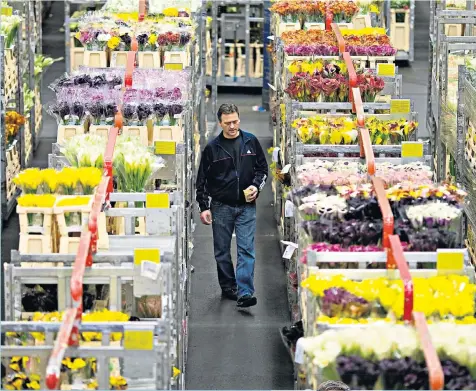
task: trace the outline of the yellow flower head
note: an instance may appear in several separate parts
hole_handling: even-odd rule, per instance
[[[53,169],[45,169],[41,171],[41,177],[43,185],[44,185],[43,188],[45,192],[54,193],[56,189],[58,184],[57,181],[57,171]]]
[[[120,38],[116,36],[112,36],[109,40],[107,44],[108,47],[112,50],[116,49],[119,45],[121,41],[121,39]]]
[[[42,181],[40,170],[36,168],[30,168],[21,172],[15,177],[14,182],[17,186],[21,188],[24,193],[36,193],[36,192]]]
[[[157,41],[157,35],[155,34],[151,34],[149,37],[148,41],[150,45],[155,45]]]
[[[171,17],[178,17],[178,13],[179,13],[177,8],[173,7],[171,7],[164,9],[162,12],[164,16]]]

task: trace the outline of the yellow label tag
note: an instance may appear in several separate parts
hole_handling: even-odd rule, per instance
[[[160,250],[158,249],[141,249],[136,248],[135,250],[134,248],[134,264],[136,265],[140,265],[144,261],[149,261],[155,263],[160,263]]]
[[[402,157],[405,158],[422,158],[424,153],[423,148],[423,143],[421,142],[403,142],[402,145]]]
[[[170,200],[169,193],[157,193],[159,194],[151,193],[147,193],[146,196],[146,208],[159,208],[166,209],[170,208]]]
[[[154,336],[153,331],[124,331],[124,337],[123,346],[125,350],[152,350],[154,343]]]
[[[390,102],[390,113],[393,114],[403,114],[410,113],[411,109],[411,106],[410,99],[392,99]]]
[[[395,64],[379,63],[377,65],[377,75],[380,76],[394,77],[395,75]]]
[[[447,251],[443,250],[437,250],[437,271],[450,271],[463,270],[464,266],[464,251],[450,250]]]
[[[9,7],[2,7],[1,10],[1,14],[5,16],[12,16],[13,12],[13,8],[8,6]]]
[[[165,63],[164,65],[164,69],[166,70],[181,71],[183,70],[183,64],[181,63]]]
[[[158,155],[175,155],[176,153],[176,142],[174,141],[155,141],[155,153]]]

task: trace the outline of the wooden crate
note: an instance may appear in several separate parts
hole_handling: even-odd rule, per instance
[[[372,27],[370,14],[365,14],[367,15],[358,15],[354,16],[352,23],[353,23],[353,28],[356,29],[360,29],[370,27]]]
[[[18,91],[19,87],[19,81],[17,65],[17,60],[14,54],[13,49],[5,49],[4,66],[5,64],[5,81],[4,94],[6,103],[16,99],[16,95]]]
[[[110,67],[113,68],[125,68],[127,64],[128,51],[113,51],[112,53],[111,51]]]
[[[105,137],[108,137],[109,131],[111,129],[111,125],[90,125],[89,129],[89,133],[94,134]]]
[[[390,38],[392,46],[401,51],[409,52],[410,48],[410,10],[400,9],[391,9],[390,30]],[[405,14],[404,22],[398,22],[397,24],[396,17],[397,12],[399,14]]]
[[[106,51],[95,51],[85,50],[84,53],[84,65],[89,67],[100,68],[106,68],[107,66],[107,55]]]
[[[53,209],[53,213],[54,213],[59,235],[63,237],[75,232],[80,233],[87,226],[88,222],[89,214],[91,211],[93,200],[93,196],[89,196],[90,199],[88,204],[79,206],[55,206]],[[68,213],[72,213],[79,214],[79,220],[77,226],[68,226],[66,220],[67,220],[66,215]],[[62,196],[57,198],[57,203],[62,200],[69,199],[73,199],[79,196]],[[89,197],[87,196],[80,196],[83,197]]]
[[[54,239],[52,236],[42,235],[33,235],[20,233],[19,238],[20,236],[19,245],[19,250],[20,254],[49,254],[54,253]]]
[[[378,63],[386,63],[391,64],[395,63],[395,56],[369,56],[368,59],[368,63],[369,61],[368,67],[371,69],[376,69]]]
[[[179,68],[183,69],[190,65],[190,57],[186,51],[164,51],[164,63],[163,65],[165,69],[179,69]]]
[[[142,52],[138,52],[138,68],[156,69],[161,67],[161,62],[160,53],[157,51],[146,51]]]
[[[140,140],[142,145],[147,146],[149,145],[148,137],[148,133],[147,126],[143,125],[145,126],[123,126],[122,130],[122,134],[124,135],[133,136],[139,137]]]
[[[293,31],[300,30],[301,26],[300,22],[279,22],[276,26],[276,33],[277,37],[280,37],[284,32],[289,31]]]
[[[40,133],[42,125],[43,113],[42,107],[41,96],[40,88],[37,84],[34,89],[35,97],[35,124],[34,129],[36,136]]]
[[[77,135],[84,134],[85,132],[85,125],[58,125],[57,139],[57,143],[61,143]]]

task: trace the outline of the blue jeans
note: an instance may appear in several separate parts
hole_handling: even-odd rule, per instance
[[[249,204],[237,206],[231,206],[212,200],[211,205],[213,235],[214,243],[214,253],[217,265],[219,283],[222,289],[238,288],[238,297],[254,294],[254,276],[255,254],[254,242],[256,227],[256,204]],[[235,229],[237,245],[237,257],[236,278],[231,256],[231,246],[232,234]]]

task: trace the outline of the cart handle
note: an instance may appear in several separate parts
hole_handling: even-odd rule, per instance
[[[326,11],[325,26],[325,30],[327,31],[331,31],[333,22],[333,13],[328,10],[328,6],[326,3]]]
[[[393,235],[394,231],[394,218],[393,213],[391,209],[390,204],[387,198],[383,180],[378,177],[372,177],[372,182],[374,190],[376,194],[379,206],[382,214],[383,224],[383,234],[382,243],[384,247],[388,249],[390,246],[389,238]],[[389,267],[389,261],[387,256],[387,268],[395,268],[395,263],[393,267]]]
[[[110,129],[108,137],[108,141],[105,152],[104,157],[104,165],[105,175],[109,178],[106,195],[106,201],[109,201],[109,196],[112,191],[113,193],[113,165],[112,167],[115,144],[119,131],[118,127],[114,127]],[[121,117],[122,120],[122,114]]]
[[[347,52],[342,53],[342,57],[346,65],[349,78],[349,97],[351,104],[353,102],[352,109],[355,114],[357,109],[354,102],[357,97],[354,98],[355,95],[357,95],[356,89],[357,85],[357,75],[350,54]],[[360,91],[357,91],[361,102]],[[363,108],[361,103],[362,115],[363,113]]]
[[[92,255],[90,254],[91,246],[91,233],[88,229],[82,233],[79,244],[78,250],[75,261],[73,267],[71,279],[70,284],[71,294],[73,301],[73,306],[76,307],[82,302],[83,290],[83,279],[84,273],[86,266],[86,261],[88,256]]]
[[[390,248],[387,252],[387,256],[394,259],[393,260],[397,265],[402,282],[403,280],[404,294],[404,309],[403,320],[409,323],[412,319],[414,292],[412,278],[409,271],[408,265],[404,256],[403,249],[398,235],[390,235],[389,238],[390,244]],[[387,262],[387,269],[392,269],[388,267],[388,259]]]
[[[132,86],[133,74],[135,67],[136,56],[138,49],[138,44],[137,40],[134,36],[131,41],[131,49],[127,54],[127,62],[125,76],[124,80],[124,84],[126,88],[131,88]]]
[[[339,49],[339,53],[342,54],[345,52],[345,42],[340,30],[339,26],[335,23],[332,23],[331,26],[334,33],[336,37],[338,44]]]
[[[103,176],[103,177],[95,193],[91,211],[89,215],[88,228],[91,233],[91,243],[90,245],[91,249],[90,253],[92,255],[96,254],[97,250],[98,230],[98,226],[97,222],[106,198],[109,183],[112,183],[111,177]],[[87,257],[86,267],[92,267],[92,258]]]
[[[53,390],[58,389],[60,385],[60,370],[62,361],[66,350],[69,345],[70,339],[77,314],[79,310],[78,308],[69,308],[64,312],[64,316],[51,354],[48,361],[46,372],[45,383],[48,389]]]
[[[146,11],[146,4],[145,0],[139,0],[139,14],[138,18],[139,22],[141,22],[145,19]]]
[[[444,373],[442,369],[441,364],[436,351],[433,345],[424,314],[420,312],[413,312],[413,320],[421,345],[424,354],[429,376],[429,384],[431,390],[442,390],[444,386]]]

